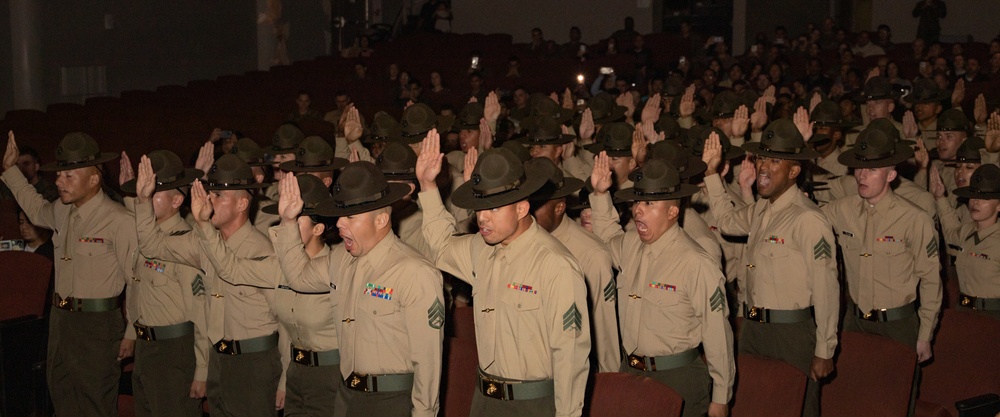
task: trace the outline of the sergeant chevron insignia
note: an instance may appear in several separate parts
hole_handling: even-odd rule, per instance
[[[431,328],[436,329],[441,329],[445,321],[445,311],[443,305],[439,299],[435,299],[435,300],[431,307],[427,310],[428,316],[428,323]]]
[[[578,331],[582,330],[582,316],[575,302],[574,302],[563,315],[563,327],[564,331],[572,330],[576,330]]]
[[[724,293],[721,288],[717,288],[716,290],[710,298],[711,307],[712,311],[722,311],[726,303],[726,298]]]
[[[832,258],[832,250],[830,244],[826,241],[825,237],[821,237],[818,243],[813,247],[814,253],[814,259],[818,260],[824,258],[828,259]]]
[[[617,288],[615,280],[611,279],[608,283],[603,289],[604,297],[605,302],[612,302],[616,301],[617,297]]]
[[[179,230],[170,233],[170,236],[181,236],[186,234],[190,232],[190,230]]]
[[[927,257],[929,258],[938,256],[939,248],[938,242],[936,236],[932,236],[930,240],[926,246]]]
[[[200,296],[206,294],[206,289],[203,282],[202,276],[199,273],[191,284],[192,290],[192,294],[195,296]]]

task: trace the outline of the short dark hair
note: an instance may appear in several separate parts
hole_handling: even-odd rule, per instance
[[[35,149],[29,146],[19,146],[19,156],[29,155],[36,163],[40,163],[41,161],[39,154]]]

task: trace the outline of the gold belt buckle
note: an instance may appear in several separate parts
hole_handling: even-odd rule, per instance
[[[756,307],[750,307],[748,311],[748,318],[755,321],[762,323],[766,323],[767,321],[764,308]]]
[[[312,356],[311,352],[306,351],[297,348],[293,348],[294,350],[294,361],[299,364],[308,366],[312,364]]]
[[[961,305],[972,309],[976,309],[972,297],[965,295],[963,295],[961,301]]]
[[[135,328],[137,338],[148,341],[156,340],[152,329],[149,327],[137,324],[134,324],[134,330]]]
[[[485,396],[500,400],[505,400],[504,395],[504,389],[506,384],[498,381],[489,380],[481,377],[481,391]]]
[[[359,374],[353,371],[345,382],[348,388],[358,391],[363,392],[369,392],[368,388],[367,383],[365,383],[367,379],[367,375]]]
[[[646,366],[645,362],[644,357],[636,355],[628,355],[628,362],[629,366],[635,369],[642,371],[646,371]]]

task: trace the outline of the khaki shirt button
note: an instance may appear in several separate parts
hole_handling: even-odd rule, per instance
[[[517,308],[521,308],[521,304],[519,304],[521,303],[517,304]]]
[[[377,315],[377,310],[373,310],[372,314],[375,315]]]

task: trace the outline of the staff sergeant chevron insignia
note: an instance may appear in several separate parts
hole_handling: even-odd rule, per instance
[[[572,330],[576,330],[578,331],[582,330],[582,317],[580,312],[577,307],[575,301],[563,315],[563,327],[564,331]]]
[[[615,280],[611,279],[608,283],[603,289],[604,295],[604,300],[607,302],[612,302],[616,301],[617,297],[617,288]]]
[[[820,241],[813,247],[814,253],[814,259],[818,260],[819,259],[825,258],[829,259],[832,258],[832,250],[830,244],[826,241],[825,237],[821,237]]]
[[[192,294],[195,296],[200,296],[206,294],[206,289],[203,282],[202,276],[199,273],[191,284],[192,290]]]
[[[431,328],[436,329],[441,329],[445,321],[445,311],[443,305],[439,299],[435,299],[435,300],[431,307],[427,310],[428,314],[428,323]]]
[[[717,288],[716,290],[710,298],[711,307],[712,311],[722,311],[726,303],[726,298],[724,293],[721,288]]]
[[[936,236],[932,236],[926,247],[927,255],[928,258],[934,257],[938,257],[939,247],[938,242]]]

